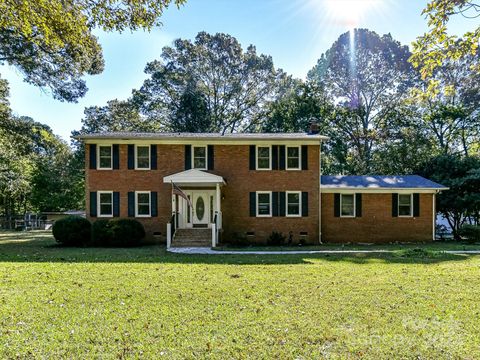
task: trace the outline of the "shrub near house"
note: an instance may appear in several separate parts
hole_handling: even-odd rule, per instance
[[[55,237],[56,241],[65,246],[82,246],[86,245],[90,242],[91,236],[91,223],[86,219],[82,217],[76,216],[69,216],[62,219],[57,220],[53,225],[52,230],[53,236]]]
[[[92,230],[92,243],[96,246],[128,247],[141,245],[141,243],[145,236],[145,231],[141,223],[133,219],[113,219],[109,220],[101,219],[93,223]]]
[[[461,227],[459,231],[459,235],[464,238],[470,242],[480,242],[480,225],[476,225],[466,224]]]
[[[140,246],[145,236],[145,231],[141,223],[133,219],[101,219],[94,222],[93,227],[89,220],[84,218],[71,216],[63,219],[58,220],[54,223],[52,231],[56,240],[63,245],[68,246],[89,246],[122,247]]]

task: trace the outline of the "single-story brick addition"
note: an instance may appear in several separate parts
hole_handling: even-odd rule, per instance
[[[241,133],[224,135],[207,133],[148,133],[124,132],[88,134],[77,137],[86,144],[86,195],[87,217],[93,221],[99,218],[126,217],[135,218],[144,224],[149,240],[164,242],[169,246],[209,246],[221,243],[265,243],[272,232],[282,232],[289,242],[306,244],[360,242],[408,242],[431,241],[435,236],[435,195],[448,188],[418,176],[321,176],[321,143],[329,139],[321,135],[314,128],[308,133]]]

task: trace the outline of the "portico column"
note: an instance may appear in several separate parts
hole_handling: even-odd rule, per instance
[[[216,206],[218,222],[218,229],[221,229],[222,227],[222,223],[221,204],[221,198],[220,185],[218,182],[216,185]]]

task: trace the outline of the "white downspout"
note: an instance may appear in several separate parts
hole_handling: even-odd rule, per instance
[[[319,150],[319,195],[318,193],[319,199],[319,206],[318,210],[319,218],[319,244],[322,244],[322,228],[321,230],[322,222],[322,218],[321,220],[322,213],[321,209],[322,203],[321,196],[321,178],[322,174],[321,167],[321,151],[322,141],[320,141]]]

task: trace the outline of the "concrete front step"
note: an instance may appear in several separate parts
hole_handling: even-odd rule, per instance
[[[205,229],[191,228],[189,229],[177,229],[173,238],[171,246],[174,247],[211,247],[211,229]]]
[[[176,242],[174,241],[171,245],[171,247],[176,248],[205,248],[205,247],[209,248],[211,247],[211,243],[209,242],[193,242],[195,243],[189,242]]]

